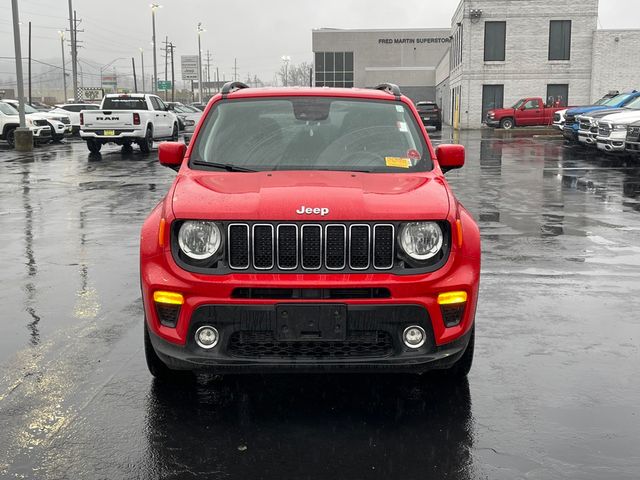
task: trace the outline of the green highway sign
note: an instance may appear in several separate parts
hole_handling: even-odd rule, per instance
[[[168,91],[166,90],[171,90],[172,86],[172,82],[170,81],[159,81],[158,80],[157,85],[158,90],[163,90]]]

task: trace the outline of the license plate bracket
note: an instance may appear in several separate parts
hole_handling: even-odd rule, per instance
[[[276,306],[276,330],[275,335],[278,341],[346,341],[347,316],[347,308],[345,304],[316,304],[310,305],[302,304],[282,304]]]
[[[115,136],[115,131],[113,130],[104,130],[103,133],[104,136]]]

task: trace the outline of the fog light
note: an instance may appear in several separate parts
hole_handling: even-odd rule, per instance
[[[195,338],[197,345],[204,349],[210,349],[216,346],[219,339],[219,335],[217,329],[213,327],[207,326],[202,326],[196,331]]]
[[[425,332],[423,328],[419,326],[410,326],[405,329],[403,333],[403,340],[406,346],[410,348],[415,349],[419,348],[424,344],[426,340],[426,336]]]

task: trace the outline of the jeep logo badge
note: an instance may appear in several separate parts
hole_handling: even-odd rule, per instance
[[[327,208],[323,208],[315,207],[317,208],[305,207],[303,204],[297,211],[296,209],[296,213],[300,215],[311,215],[313,214],[318,215],[325,216],[329,213],[329,209]]]

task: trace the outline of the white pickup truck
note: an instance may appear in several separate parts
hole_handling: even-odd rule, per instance
[[[80,135],[86,142],[89,150],[93,153],[98,153],[104,143],[114,143],[122,146],[126,149],[130,149],[133,143],[137,143],[143,153],[147,153],[151,150],[154,140],[166,139],[177,140],[179,132],[178,127],[178,120],[175,114],[171,112],[158,96],[147,94],[108,94],[103,99],[99,110],[82,111],[80,115]]]

